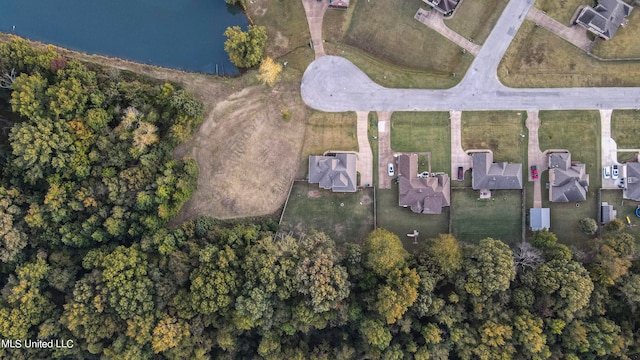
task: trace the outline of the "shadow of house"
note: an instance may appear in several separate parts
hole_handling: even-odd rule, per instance
[[[549,179],[550,183],[549,192],[549,200],[552,202],[572,202],[585,201],[588,190],[589,182],[589,176],[586,172],[586,165],[579,162],[571,163],[571,154],[568,152],[554,153],[549,154]]]
[[[449,15],[453,13],[459,4],[463,0],[423,0],[425,3],[444,15]]]
[[[399,206],[408,207],[415,213],[430,214],[441,214],[444,207],[450,206],[450,180],[447,174],[442,173],[432,174],[428,177],[418,177],[418,154],[404,155],[397,156],[397,167],[399,179]]]
[[[620,26],[625,26],[628,22],[627,18],[633,8],[621,0],[599,0],[598,5],[594,8],[590,6],[585,6],[578,16],[575,22],[601,38],[608,40],[612,38]]]
[[[640,162],[626,162],[626,175],[625,180],[626,186],[623,192],[623,198],[632,200],[636,201],[640,201]]]
[[[329,6],[330,8],[343,9],[347,9],[349,6],[349,0],[329,0]]]
[[[489,152],[472,153],[472,188],[475,190],[491,190],[514,189],[522,189],[523,185],[522,178],[522,164],[501,162],[497,163],[493,163],[493,154]]]
[[[356,183],[357,178],[356,165],[357,155],[352,153],[336,153],[326,156],[309,156],[309,183],[318,183],[321,188],[330,189],[334,192],[354,192],[357,190]]]

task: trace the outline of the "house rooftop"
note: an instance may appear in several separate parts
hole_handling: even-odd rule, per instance
[[[419,178],[417,168],[418,158],[417,154],[406,155],[404,154],[397,157],[397,168],[399,179],[399,206],[408,207],[415,213],[432,214],[441,214],[444,207],[450,206],[450,180],[447,174],[442,173],[432,174],[428,177],[423,177]]]
[[[423,0],[426,4],[432,7],[438,11],[444,14],[449,14],[453,13],[461,1],[462,0]]]
[[[640,162],[626,162],[626,188],[623,192],[623,198],[632,200],[636,201],[640,201]]]
[[[544,230],[550,230],[550,208],[530,208],[530,226],[531,230],[535,231]]]
[[[607,40],[612,38],[620,26],[626,25],[627,21],[626,17],[629,15],[633,8],[621,0],[599,0],[598,5],[594,8],[590,6],[584,7],[576,19],[576,23],[584,27],[591,32]]]
[[[350,153],[337,153],[327,156],[309,156],[309,183],[318,183],[321,188],[330,189],[335,192],[355,192],[357,176],[356,169],[356,154]]]
[[[472,189],[477,190],[486,189],[490,190],[509,189],[522,189],[522,164],[510,163],[503,162],[499,163],[493,163],[493,154],[490,152],[481,152],[472,154]]]
[[[588,190],[589,182],[589,176],[586,172],[586,165],[582,163],[571,163],[571,154],[568,152],[562,152],[560,153],[551,153],[549,156],[549,180],[550,184],[549,191],[549,200],[552,202],[570,202],[585,201]]]
[[[617,217],[617,211],[612,207],[614,206],[610,205],[606,202],[602,202],[601,207],[601,223],[604,224],[608,223]]]

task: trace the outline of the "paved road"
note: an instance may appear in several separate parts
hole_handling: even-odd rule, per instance
[[[372,152],[369,141],[368,134],[368,112],[357,112],[357,136],[359,149],[358,154],[358,159],[357,168],[360,175],[360,182],[359,186],[364,186],[366,185],[373,186],[373,163]]]
[[[640,107],[640,88],[621,87],[611,88],[566,88],[518,89],[505,87],[497,80],[497,69],[499,62],[533,4],[533,0],[511,0],[498,21],[460,84],[450,89],[442,90],[412,89],[391,89],[382,87],[371,80],[354,65],[344,58],[333,56],[322,56],[311,63],[305,72],[301,85],[301,94],[304,101],[312,108],[329,112],[360,111],[448,111],[452,109],[462,110],[546,110],[595,109],[634,109]]]

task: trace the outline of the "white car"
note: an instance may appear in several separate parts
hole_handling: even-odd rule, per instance
[[[618,165],[613,165],[612,168],[612,179],[618,179],[619,171]]]
[[[603,175],[605,179],[609,179],[611,175],[610,171],[610,167],[609,166],[605,166],[603,169]]]
[[[394,169],[394,165],[391,163],[389,163],[388,166],[388,175],[390,176],[394,176],[395,172]]]

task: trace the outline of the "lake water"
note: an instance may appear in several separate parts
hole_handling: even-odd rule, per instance
[[[224,0],[1,0],[0,5],[0,32],[13,33],[31,39],[91,54],[100,54],[150,64],[196,72],[211,73],[232,74],[238,71],[229,61],[223,46],[225,39],[223,32],[229,26],[238,25],[245,29],[248,22],[238,7],[228,6]]]

